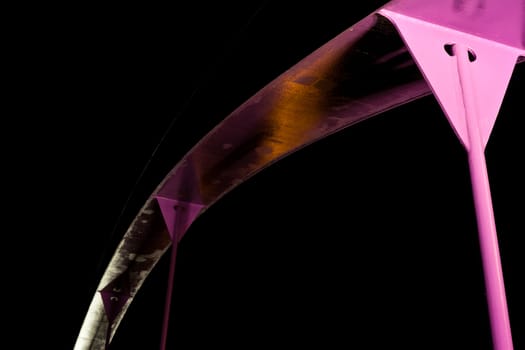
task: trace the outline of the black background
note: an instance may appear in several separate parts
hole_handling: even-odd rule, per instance
[[[490,336],[466,155],[433,97],[427,97],[361,123],[321,141],[277,163],[228,194],[196,221],[180,245],[168,348],[193,349],[208,347],[250,348],[301,347],[314,344],[318,348],[491,349]],[[326,2],[285,7],[276,1],[248,4],[226,3],[162,6],[125,4],[120,7],[92,4],[23,9],[24,18],[15,29],[24,34],[14,50],[19,75],[13,91],[24,91],[15,116],[25,131],[16,144],[29,151],[16,158],[25,196],[37,211],[19,225],[33,236],[32,245],[40,252],[31,275],[38,285],[37,310],[30,322],[46,347],[71,350],[102,273],[124,231],[149,194],[180,157],[226,115],[286,69],[384,3],[370,0],[361,5]],[[487,148],[487,158],[516,350],[525,346],[523,288],[524,261],[519,240],[523,233],[523,108],[524,68],[518,67]],[[146,281],[117,332],[111,349],[156,349],[159,345],[167,277],[168,253]]]

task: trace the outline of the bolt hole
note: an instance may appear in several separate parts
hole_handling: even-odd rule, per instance
[[[470,62],[472,62],[476,61],[477,57],[475,53],[472,49],[468,49],[468,58]]]
[[[450,56],[454,56],[455,55],[454,50],[454,44],[448,43],[450,44],[445,44],[444,47],[445,52]]]

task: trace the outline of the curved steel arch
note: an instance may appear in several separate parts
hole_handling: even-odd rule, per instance
[[[310,144],[359,122],[401,105],[431,94],[431,89],[396,28],[378,9],[319,48],[278,77],[236,109],[194,146],[175,166],[153,192],[134,219],[117,248],[99,284],[99,290],[93,298],[75,345],[75,349],[100,349],[107,346],[136,294],[149,274],[167,250],[172,247],[172,269],[174,265],[177,245],[192,222],[227,193],[265,168]],[[401,1],[394,1],[382,9],[394,8]],[[171,291],[168,290],[167,305],[168,310]]]

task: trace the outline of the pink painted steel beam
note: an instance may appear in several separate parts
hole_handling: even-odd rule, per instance
[[[505,91],[517,55],[524,57],[524,2],[517,0],[444,0],[438,1],[397,0],[374,12],[338,35],[279,76],[233,111],[190,150],[165,177],[148,199],[124,235],[99,283],[101,294],[107,299],[113,297],[113,288],[118,281],[129,281],[124,298],[118,303],[103,303],[98,293],[93,297],[74,350],[101,349],[107,345],[147,276],[168,249],[172,247],[172,261],[166,307],[169,313],[177,244],[194,220],[229,191],[270,165],[310,144],[357,123],[396,107],[434,93],[455,131],[469,153],[474,192],[479,225],[482,244],[485,268],[488,284],[496,287],[490,292],[491,314],[497,350],[508,349],[509,339],[504,302],[504,291],[483,152]],[[166,313],[161,344],[165,347],[169,316]],[[476,54],[476,62],[465,61],[471,48]],[[428,34],[424,41],[410,37],[422,31]],[[182,205],[188,210],[182,216],[173,208]],[[448,55],[444,47],[454,47],[453,56]],[[492,65],[499,70],[486,69]]]
[[[524,41],[525,34],[523,13],[525,2],[518,0],[452,1],[434,0],[420,1],[409,0],[393,2],[379,12],[395,23],[459,138],[467,150],[485,280],[494,350],[513,350],[513,344],[493,208],[484,152],[515,66],[520,56],[525,56]]]

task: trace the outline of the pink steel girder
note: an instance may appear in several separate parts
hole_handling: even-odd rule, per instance
[[[455,7],[453,0],[445,1],[441,0],[425,1],[393,1],[377,12],[394,23],[440,104],[451,125],[467,151],[481,248],[494,350],[512,350],[513,346],[494,216],[484,152],[515,66],[519,57],[525,55],[522,43],[522,32],[518,31],[522,22],[520,7],[524,3],[518,0],[471,2],[462,3],[463,8]],[[171,292],[168,291],[163,338],[163,349],[165,344]],[[167,225],[174,225],[168,218]]]
[[[307,145],[375,115],[433,93],[468,154],[483,263],[494,349],[509,350],[513,348],[484,151],[515,65],[525,57],[525,0],[394,0],[363,19],[318,49],[277,78],[240,106],[211,131],[180,160],[152,194],[129,227],[102,277],[99,290],[104,302],[95,294],[75,346],[75,350],[98,349],[107,346],[131,302],[149,273],[170,246],[172,251],[161,346],[165,349],[173,278],[178,243],[194,220],[229,191],[264,168]],[[386,66],[381,58],[404,54],[407,47],[412,58],[397,67]],[[386,22],[393,23],[406,46],[398,45]],[[359,88],[342,92],[334,88],[347,83],[346,79]],[[367,68],[353,66],[353,62],[367,62]]]
[[[493,345],[495,350],[513,350],[513,344],[494,215],[484,152],[518,58],[525,55],[523,44],[523,13],[525,2],[518,0],[493,0],[464,2],[436,0],[418,1],[395,1],[378,12],[387,17],[395,24],[439,102],[450,123],[467,151],[483,266]]]

